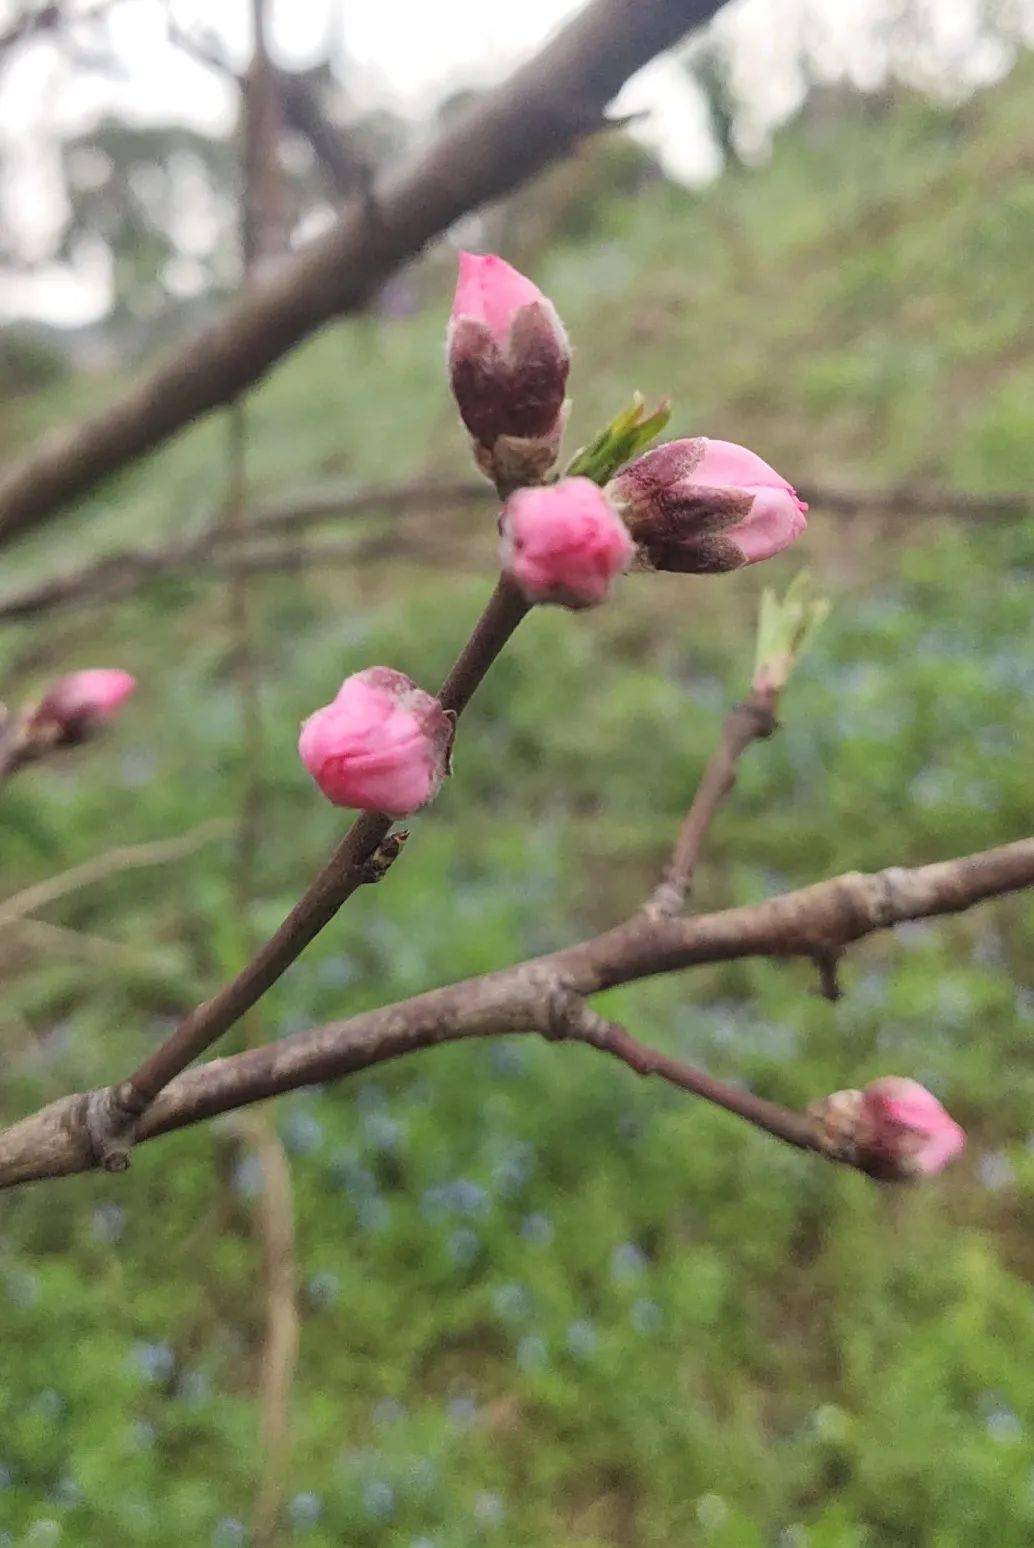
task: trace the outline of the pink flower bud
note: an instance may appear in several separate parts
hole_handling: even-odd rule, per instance
[[[406,675],[385,667],[374,667],[346,678],[333,702],[318,710],[303,723],[298,743],[300,756],[322,791],[335,804],[400,817],[416,811],[435,797],[446,771],[454,724],[436,699],[419,688]]]
[[[561,421],[571,354],[566,334],[553,305],[532,282],[500,258],[460,252],[457,284],[447,339],[448,361],[452,387],[463,420],[477,444],[491,449],[500,436],[537,440],[555,436]]]
[[[635,550],[624,524],[598,486],[587,478],[573,477],[547,487],[519,489],[505,503],[501,518],[501,567],[529,602],[554,602],[577,610],[604,601],[613,579],[628,568]]]
[[[644,454],[620,471],[608,487],[647,563],[654,569],[696,573],[718,573],[769,558],[791,544],[806,529],[806,504],[799,500],[792,486],[754,453],[733,443],[700,437],[663,444]]]
[[[965,1133],[932,1094],[916,1081],[903,1077],[887,1076],[874,1081],[863,1091],[857,1143],[870,1171],[893,1176],[933,1175],[940,1171],[960,1153],[965,1145]]]
[[[879,1078],[863,1090],[838,1091],[809,1109],[816,1121],[821,1150],[837,1159],[845,1160],[879,1179],[901,1181],[938,1173],[961,1152],[967,1139],[963,1130],[929,1091],[912,1079],[892,1076]]]
[[[62,676],[53,683],[31,716],[30,725],[35,730],[46,730],[66,741],[79,741],[100,725],[112,719],[137,686],[136,679],[129,673],[119,669],[86,669]]]

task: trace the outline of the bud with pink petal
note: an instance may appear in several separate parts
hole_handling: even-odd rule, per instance
[[[531,281],[499,257],[460,253],[459,272],[447,339],[448,364],[453,392],[462,418],[473,439],[481,469],[508,488],[540,480],[555,459],[563,424],[566,383],[571,360],[567,335],[552,304]]]
[[[505,503],[500,521],[502,569],[529,602],[556,603],[576,610],[603,602],[615,577],[627,569],[634,555],[634,546],[624,525],[602,491],[590,479],[574,477],[550,486],[517,490]]]
[[[919,1083],[909,1078],[890,1076],[878,1078],[863,1090],[839,1091],[810,1109],[817,1124],[821,1149],[834,1158],[844,1160],[883,1180],[903,1181],[936,1174],[957,1157],[966,1145],[965,1133],[934,1096]]]
[[[314,712],[302,725],[298,746],[300,757],[325,795],[336,805],[383,813],[398,818],[425,806],[436,795],[447,769],[454,722],[434,697],[420,689],[406,675],[385,667],[373,667],[348,677],[332,703]]]
[[[608,491],[624,518],[645,562],[653,569],[705,574],[722,572],[767,559],[789,546],[806,529],[805,506],[789,483],[752,451],[729,442],[701,437],[662,444],[630,463],[608,484]]]
[[[44,734],[62,742],[78,742],[116,715],[124,701],[136,690],[136,678],[121,669],[85,669],[62,676],[54,682],[30,716],[29,725],[30,733]]]

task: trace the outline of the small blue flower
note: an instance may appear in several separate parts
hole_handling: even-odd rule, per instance
[[[611,1277],[618,1283],[628,1283],[640,1276],[648,1266],[648,1260],[639,1247],[630,1242],[625,1242],[616,1247],[611,1255],[610,1268]]]
[[[448,1414],[453,1423],[461,1428],[468,1428],[475,1423],[477,1416],[477,1404],[472,1395],[457,1395],[448,1402]]]
[[[476,1520],[485,1525],[495,1527],[499,1526],[503,1523],[506,1513],[504,1501],[497,1493],[481,1492],[475,1496],[474,1505],[474,1515]]]
[[[299,1530],[309,1530],[318,1523],[322,1514],[322,1500],[317,1494],[310,1492],[300,1492],[292,1497],[288,1503],[287,1512],[291,1523]]]
[[[631,1309],[631,1319],[632,1325],[636,1332],[645,1335],[656,1333],[660,1328],[663,1320],[661,1310],[655,1301],[645,1298],[641,1298],[636,1300]]]
[[[390,1483],[383,1479],[370,1479],[364,1483],[362,1491],[363,1506],[368,1516],[378,1520],[385,1520],[393,1514],[395,1507],[395,1492]]]
[[[512,1321],[520,1320],[531,1312],[531,1299],[525,1286],[511,1282],[498,1287],[493,1294],[492,1300],[494,1309],[501,1318]]]
[[[313,1275],[307,1283],[305,1293],[308,1304],[315,1310],[326,1310],[333,1306],[339,1298],[341,1286],[339,1277],[333,1273],[324,1271]]]
[[[375,1235],[384,1230],[390,1222],[391,1208],[387,1201],[377,1195],[360,1199],[357,1210],[357,1222],[361,1230]]]
[[[591,1322],[581,1319],[572,1323],[567,1330],[566,1341],[568,1351],[578,1359],[589,1359],[595,1354],[598,1346],[598,1336]]]
[[[213,1548],[243,1548],[247,1541],[247,1530],[243,1522],[236,1518],[226,1517],[218,1521],[213,1531],[211,1542]]]
[[[470,1267],[476,1260],[480,1251],[480,1240],[476,1233],[466,1228],[459,1228],[452,1233],[449,1242],[449,1253],[455,1265],[462,1268]]]
[[[553,1242],[555,1231],[551,1219],[545,1213],[534,1213],[527,1216],[521,1226],[521,1238],[536,1246],[548,1246]]]
[[[296,1110],[287,1114],[281,1123],[280,1130],[284,1146],[291,1155],[303,1156],[312,1153],[319,1145],[323,1137],[323,1126],[310,1112],[303,1110]]]
[[[377,1151],[391,1153],[398,1150],[405,1133],[404,1125],[384,1110],[375,1109],[363,1115],[362,1124],[363,1134],[368,1143]]]
[[[124,1208],[112,1202],[99,1205],[94,1210],[91,1217],[91,1234],[97,1242],[107,1245],[117,1243],[124,1232],[126,1216]]]
[[[522,1371],[529,1372],[541,1369],[546,1363],[548,1356],[548,1349],[545,1339],[538,1335],[528,1335],[521,1339],[517,1347],[516,1355],[518,1366]]]
[[[406,1409],[399,1401],[391,1397],[387,1397],[380,1400],[375,1406],[373,1412],[373,1424],[379,1428],[386,1428],[399,1422],[406,1417]]]
[[[136,1365],[151,1382],[160,1383],[167,1381],[172,1375],[175,1365],[175,1357],[171,1348],[166,1344],[159,1342],[138,1342],[133,1345],[132,1355]]]

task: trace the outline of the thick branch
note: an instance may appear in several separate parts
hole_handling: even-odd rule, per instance
[[[961,911],[980,901],[1034,885],[1034,837],[957,859],[909,869],[892,868],[874,874],[852,873],[753,905],[685,918],[649,918],[641,914],[605,934],[529,962],[463,982],[187,1071],[168,1085],[141,1120],[135,1136],[138,1142],[299,1087],[338,1078],[422,1048],[464,1038],[551,1029],[550,1004],[555,995],[588,997],[608,987],[698,965],[756,956],[813,956],[819,943],[844,945],[903,921]],[[0,1134],[0,1186],[92,1169],[98,1162],[91,1135],[92,1116],[110,1100],[112,1088],[63,1098]]]
[[[582,136],[600,127],[605,108],[630,74],[718,9],[719,0],[593,0],[543,50],[442,133],[415,162],[390,176],[345,210],[332,228],[282,265],[221,318],[180,347],[139,386],[101,415],[47,435],[0,483],[0,546],[48,518],[61,506],[91,490],[104,477],[151,450],[199,416],[239,395],[299,342],[332,317],[361,306],[397,268],[467,212],[506,193],[567,152]]]

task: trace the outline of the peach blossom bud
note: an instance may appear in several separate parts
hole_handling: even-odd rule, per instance
[[[863,1092],[857,1144],[871,1171],[885,1170],[892,1176],[933,1175],[940,1171],[960,1153],[965,1145],[965,1133],[934,1096],[919,1083],[909,1078],[889,1076],[873,1081]]]
[[[568,339],[553,305],[532,282],[498,256],[460,253],[457,284],[447,338],[448,363],[453,392],[462,418],[476,443],[490,450],[501,436],[537,440],[558,435],[570,362]]]
[[[136,690],[136,678],[121,669],[86,669],[62,676],[54,682],[31,715],[30,726],[33,730],[51,733],[62,741],[79,741],[100,725],[114,718],[124,701]]]
[[[836,1159],[846,1160],[879,1179],[901,1181],[938,1173],[960,1154],[965,1144],[965,1133],[930,1092],[912,1079],[890,1076],[878,1079],[862,1090],[838,1091],[809,1109],[816,1121],[821,1149]]]
[[[754,453],[733,443],[701,437],[662,444],[621,469],[607,489],[627,523],[645,561],[654,569],[694,573],[718,573],[770,558],[793,542],[806,529],[806,504],[799,500],[792,486]]]
[[[434,697],[420,689],[406,675],[386,667],[373,667],[346,678],[332,703],[316,711],[302,724],[298,753],[322,791],[335,804],[400,817],[416,811],[435,797],[446,771],[454,723]]]
[[[505,503],[501,519],[501,567],[528,601],[557,603],[577,610],[604,601],[613,579],[628,568],[635,550],[624,524],[598,486],[587,478],[573,477],[548,487],[519,489]]]

